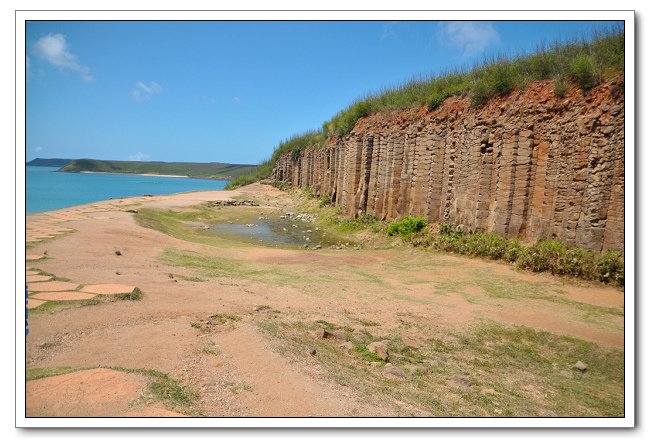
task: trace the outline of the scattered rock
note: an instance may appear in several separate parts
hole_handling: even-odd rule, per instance
[[[313,349],[313,348],[309,350],[309,354],[312,356],[315,356],[317,353],[316,349]]]
[[[304,244],[302,247],[306,249],[309,247],[309,244]]]
[[[368,351],[377,355],[385,361],[388,359],[388,345],[387,341],[378,341],[368,344],[367,347]]]
[[[228,199],[226,200],[222,200],[208,201],[203,204],[204,206],[209,207],[234,206],[258,206],[260,205],[251,200],[236,200]]]
[[[403,368],[407,371],[412,374],[421,374],[423,375],[428,373],[428,367],[423,365],[417,364],[410,364],[408,365],[404,365]]]
[[[350,341],[347,341],[343,343],[342,346],[348,350],[351,350],[355,348],[354,343]]]
[[[402,369],[392,365],[393,364],[387,363],[384,368],[384,372],[390,375],[396,376],[402,378],[406,378],[410,376],[403,370]]]
[[[469,391],[472,384],[470,378],[464,375],[453,375],[448,381],[450,385],[458,388],[465,392]]]
[[[323,247],[319,244],[315,246],[314,250],[318,250],[322,248]]]
[[[344,341],[347,341],[347,336],[346,334],[341,332],[324,329],[323,328],[321,335],[321,337],[325,339],[330,338],[335,338],[340,339]]]
[[[388,359],[389,362],[394,363],[399,363],[401,364],[405,362],[406,361],[406,357],[402,355],[395,353],[390,353]]]
[[[574,364],[573,368],[582,372],[583,372],[588,369],[587,368],[588,366],[584,363],[581,361],[579,361]]]
[[[122,255],[121,251],[117,250],[113,253],[115,253],[115,255],[120,256]]]

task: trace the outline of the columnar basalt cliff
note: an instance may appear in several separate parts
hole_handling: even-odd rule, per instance
[[[343,138],[331,137],[323,147],[306,148],[296,160],[288,153],[279,158],[273,176],[301,187],[311,186],[318,195],[328,194],[350,217],[366,213],[380,219],[396,219],[408,214],[425,216],[431,222],[449,222],[462,225],[473,231],[489,231],[527,241],[543,238],[557,238],[568,244],[598,251],[609,248],[624,250],[624,109],[623,80],[619,78],[602,83],[586,93],[575,87],[562,98],[555,96],[553,82],[537,82],[524,89],[491,100],[482,107],[471,107],[466,97],[448,98],[435,112],[422,109],[376,114],[359,120],[352,132]]]

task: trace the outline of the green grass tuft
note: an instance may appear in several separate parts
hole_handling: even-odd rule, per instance
[[[396,235],[400,236],[405,240],[409,240],[414,235],[424,229],[427,225],[427,221],[422,217],[413,217],[408,215],[400,220],[392,223],[387,227],[386,232],[389,236]]]

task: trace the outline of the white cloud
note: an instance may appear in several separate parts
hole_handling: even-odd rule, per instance
[[[232,99],[235,104],[237,104],[241,102],[241,98],[238,96],[234,96],[236,97],[232,97],[234,98]]]
[[[501,38],[498,33],[494,28],[491,23],[485,22],[455,21],[440,23],[438,29],[438,40],[444,44],[459,49],[462,53],[462,57],[470,57],[482,53],[487,49],[499,43]]]
[[[393,21],[388,24],[384,25],[384,27],[383,32],[381,36],[381,40],[385,40],[384,39],[397,37],[396,26],[397,26],[399,22],[397,21]]]
[[[43,148],[41,146],[37,146],[32,149],[32,152],[37,152],[35,153],[42,151]]]
[[[141,81],[137,81],[135,88],[131,92],[131,97],[136,101],[143,101],[148,100],[153,96],[161,94],[163,90],[161,86],[155,81],[150,81],[149,83],[145,83]]]
[[[130,161],[143,161],[148,159],[151,157],[147,154],[145,154],[141,152],[137,152],[137,153],[131,155],[127,157],[127,160]]]
[[[40,57],[44,59],[51,64],[65,70],[70,70],[79,73],[84,81],[92,81],[93,77],[91,76],[89,67],[79,64],[76,56],[69,51],[65,36],[61,34],[48,34],[37,41],[32,50]]]

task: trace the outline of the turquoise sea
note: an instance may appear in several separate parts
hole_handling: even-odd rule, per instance
[[[192,178],[182,178],[120,174],[80,173],[69,173],[57,172],[57,167],[36,167],[26,166],[26,210],[28,214],[52,210],[114,198],[118,198],[148,194],[156,195],[201,190],[223,190],[228,182],[223,180],[212,180]]]

